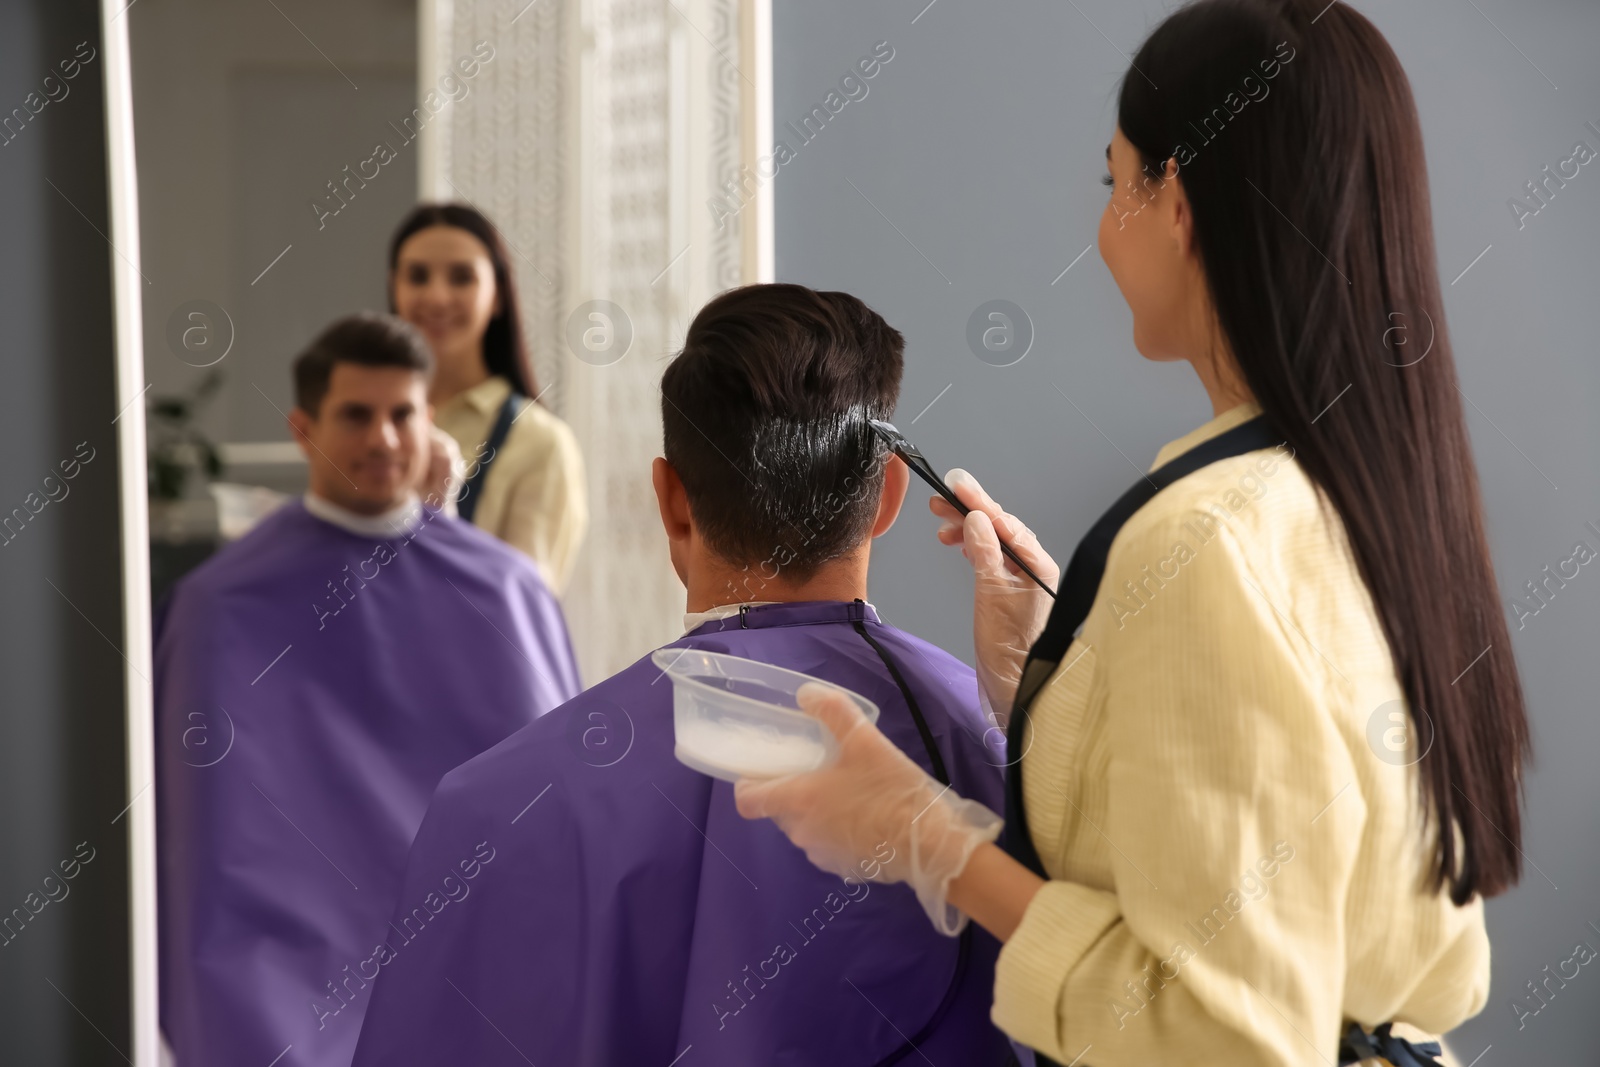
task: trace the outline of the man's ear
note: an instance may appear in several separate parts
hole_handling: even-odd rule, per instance
[[[882,491],[876,515],[870,535],[875,538],[888,531],[898,516],[909,488],[910,470],[899,456],[890,454],[886,464]]]
[[[652,482],[658,502],[658,508],[665,533],[671,542],[685,541],[689,538],[692,528],[692,521],[685,491],[677,472],[664,457],[656,457],[652,462]]]
[[[287,419],[294,437],[308,460],[312,459],[312,450],[313,446],[310,439],[310,431],[314,422],[313,418],[300,407],[295,405],[288,414]]]

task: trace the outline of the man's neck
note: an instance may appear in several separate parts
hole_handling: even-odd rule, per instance
[[[699,613],[727,604],[762,602],[842,601],[867,598],[867,551],[863,550],[851,556],[826,563],[802,582],[789,578],[774,564],[753,564],[744,568],[734,568],[724,564],[690,568],[687,584],[686,610],[690,613]]]

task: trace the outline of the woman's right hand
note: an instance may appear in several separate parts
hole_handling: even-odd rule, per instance
[[[1000,550],[1001,539],[1053,590],[1059,583],[1060,569],[1026,525],[1000,508],[969,473],[957,467],[946,474],[945,483],[970,510],[965,518],[949,503],[937,495],[930,500],[930,510],[945,522],[938,532],[939,541],[948,545],[960,545],[975,574],[974,633],[980,693],[992,718],[1002,729],[1006,726],[1028,651],[1047,621],[1054,600],[1014,565]]]
[[[451,435],[436,425],[429,427],[429,462],[418,491],[424,501],[435,502],[445,514],[453,517],[457,515],[457,504],[465,479],[466,466],[459,445]]]

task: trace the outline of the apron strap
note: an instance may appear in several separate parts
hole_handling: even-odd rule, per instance
[[[1395,1067],[1443,1067],[1437,1059],[1444,1053],[1440,1042],[1413,1043],[1406,1039],[1391,1034],[1392,1022],[1383,1023],[1369,1033],[1358,1023],[1351,1021],[1341,1038],[1338,1062],[1341,1067],[1349,1067],[1369,1059],[1378,1058]]]
[[[487,455],[479,464],[465,486],[457,506],[459,519],[472,522],[489,471],[504,444],[512,425],[520,411],[522,396],[513,388],[501,406],[494,424],[486,441]]]

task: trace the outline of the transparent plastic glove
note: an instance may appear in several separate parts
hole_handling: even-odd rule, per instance
[[[424,501],[436,502],[445,515],[457,517],[457,502],[465,481],[466,464],[457,441],[447,432],[435,425],[430,427],[429,444],[429,464],[417,491]]]
[[[959,546],[975,571],[974,635],[980,693],[987,712],[1002,729],[1006,726],[1028,651],[1045,626],[1054,600],[1003,555],[998,544],[1003,539],[1052,590],[1059,584],[1060,570],[1053,558],[1043,550],[1033,532],[1019,520],[1002,510],[969,473],[957,467],[945,476],[946,483],[971,510],[965,519],[941,496],[930,499],[930,511],[945,521],[937,534],[941,543]]]
[[[947,903],[948,885],[963,870],[975,849],[999,836],[1002,820],[982,805],[962,798],[930,777],[868,721],[854,701],[831,686],[808,682],[796,693],[803,710],[819,719],[836,737],[839,749],[838,761],[823,769],[764,780],[740,779],[734,787],[738,812],[747,819],[769,818],[822,870],[883,883],[909,882],[937,930],[951,937],[960,932],[968,918]]]

